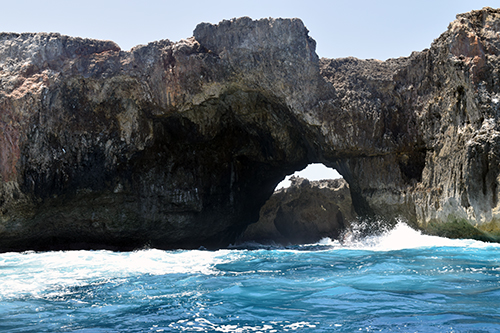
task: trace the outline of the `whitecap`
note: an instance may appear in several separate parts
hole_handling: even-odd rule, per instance
[[[25,295],[40,295],[46,292],[63,288],[89,285],[132,276],[146,274],[153,275],[176,274],[203,274],[207,275],[218,274],[217,265],[234,259],[239,254],[231,250],[209,251],[167,251],[150,249],[130,252],[92,251],[67,251],[36,253],[8,253],[0,254],[0,300]]]
[[[342,244],[343,248],[379,251],[387,251],[433,247],[457,247],[478,248],[493,247],[500,248],[500,244],[494,243],[488,243],[476,240],[466,239],[454,239],[424,234],[420,231],[412,228],[403,222],[398,222],[395,227],[378,235],[369,236],[362,238],[358,238],[348,235],[344,240]]]

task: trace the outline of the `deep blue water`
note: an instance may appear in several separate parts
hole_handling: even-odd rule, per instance
[[[452,240],[422,235],[401,224],[395,229],[381,236],[341,244],[325,240],[318,244],[290,249],[276,249],[201,251],[173,251],[145,250],[127,253],[100,251],[78,251],[35,253],[0,253],[0,332],[348,332],[500,332],[500,245],[468,240]]]

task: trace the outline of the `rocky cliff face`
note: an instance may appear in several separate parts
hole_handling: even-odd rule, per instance
[[[189,39],[175,43],[165,40],[137,47],[128,52],[121,51],[113,42],[88,40],[52,34],[0,34],[0,250],[102,247],[124,249],[147,245],[163,248],[222,246],[234,240],[248,224],[257,221],[259,210],[285,175],[316,161],[337,169],[349,183],[356,213],[390,219],[401,217],[429,232],[445,234],[460,224],[460,236],[499,235],[498,194],[498,160],[500,11],[488,8],[460,15],[429,49],[404,58],[385,61],[346,59],[317,59],[314,43],[300,19],[236,19],[215,24],[200,24]]]
[[[288,245],[314,243],[325,237],[333,239],[338,239],[357,217],[353,207],[349,189],[347,182],[342,179],[336,179],[317,181],[311,181],[297,177],[291,177],[291,187],[276,190],[261,210],[258,222],[250,225],[238,241],[245,242],[255,241],[261,243]]]
[[[398,215],[428,232],[459,237],[474,237],[494,239],[499,235],[497,187],[499,174],[497,153],[498,115],[500,29],[500,11],[487,8],[458,16],[445,33],[435,40],[430,49],[413,53],[409,58],[391,59],[385,62],[353,59],[322,60],[320,66],[323,77],[332,84],[337,96],[329,101],[330,110],[336,106],[342,116],[350,120],[352,128],[360,129],[355,123],[369,125],[360,130],[368,136],[346,131],[340,140],[346,138],[364,153],[341,160],[340,168],[353,190],[353,199],[376,214],[390,218]],[[339,141],[336,130],[330,130],[332,147]]]

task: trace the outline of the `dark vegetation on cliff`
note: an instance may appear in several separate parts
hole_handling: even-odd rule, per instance
[[[0,250],[83,248],[130,249],[143,246],[165,248],[218,247],[228,245],[259,217],[259,211],[283,177],[314,162],[338,169],[349,185],[353,205],[358,215],[389,220],[400,218],[430,233],[441,233],[452,220],[469,226],[459,237],[475,237],[476,232],[494,239],[499,235],[499,100],[500,10],[486,8],[460,15],[429,49],[414,53],[409,57],[383,61],[354,59],[319,59],[315,52],[315,43],[299,19],[235,19],[214,24],[199,24],[191,38],[175,43],[165,40],[137,47],[126,53],[112,42],[81,39],[54,34],[0,33]]]

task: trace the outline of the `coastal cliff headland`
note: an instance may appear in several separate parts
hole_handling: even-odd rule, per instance
[[[322,163],[339,171],[349,186],[356,215],[389,220],[400,219],[428,233],[446,236],[500,240],[500,120],[500,9],[485,8],[462,14],[426,49],[406,57],[384,61],[350,58],[320,59],[315,52],[316,45],[301,20],[237,18],[214,24],[200,23],[190,38],[176,42],[162,40],[123,51],[113,42],[84,39],[51,33],[0,33],[0,251],[96,248],[131,249],[142,247],[173,248],[222,247],[234,241],[250,224],[259,220],[259,212],[283,177],[312,163]]]

